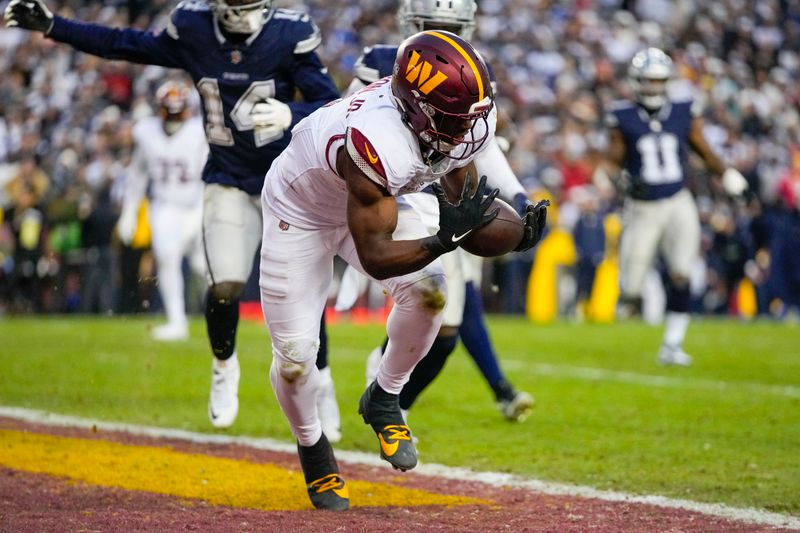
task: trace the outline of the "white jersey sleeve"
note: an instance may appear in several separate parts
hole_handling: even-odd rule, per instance
[[[509,164],[507,159],[500,148],[495,138],[487,141],[485,147],[474,159],[478,176],[487,175],[487,185],[491,188],[498,188],[500,191],[500,196],[507,201],[511,201],[518,194],[526,194],[525,190],[514,173]]]
[[[386,105],[372,108],[370,113],[357,114],[353,113],[346,132],[345,146],[351,158],[366,176],[394,196],[400,195],[410,187],[413,187],[426,172],[427,168],[422,162],[419,149],[412,144],[415,138],[399,120],[389,120],[390,116],[398,114],[391,99],[387,98]],[[385,120],[381,115],[387,115]]]

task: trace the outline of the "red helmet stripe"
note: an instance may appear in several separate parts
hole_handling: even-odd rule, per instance
[[[478,101],[481,101],[484,97],[484,82],[481,77],[480,72],[477,66],[470,55],[455,41],[446,35],[443,34],[436,31],[427,31],[426,33],[437,37],[449,43],[453,48],[457,50],[466,61],[472,70],[477,81],[479,90]]]

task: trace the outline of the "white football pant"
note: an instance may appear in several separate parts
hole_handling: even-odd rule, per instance
[[[260,279],[262,309],[272,338],[272,359],[270,379],[278,401],[291,426],[293,434],[304,447],[318,442],[322,432],[316,408],[316,398],[319,376],[315,363],[319,342],[320,317],[325,306],[333,273],[333,258],[337,254],[365,275],[348,228],[344,226],[303,229],[288,225],[274,216],[268,207],[264,206],[264,226],[261,252]],[[437,260],[421,270],[407,275],[378,281],[392,296],[394,305],[387,322],[388,346],[377,373],[378,384],[389,393],[399,394],[416,364],[429,350],[441,325],[442,313],[447,294],[441,263]],[[417,216],[406,214],[398,218],[398,225],[393,237],[397,240],[422,238],[430,235]],[[406,205],[403,211],[413,212]]]
[[[670,276],[689,279],[696,259],[700,252],[700,222],[695,202],[689,190],[684,189],[674,195],[665,199],[650,201],[627,199],[623,210],[623,228],[620,244],[620,287],[622,296],[637,297],[641,295],[647,271],[653,264],[657,252],[661,252],[667,265]]]
[[[260,243],[262,228],[262,215],[259,195],[252,196],[239,189],[215,184],[206,184],[204,191],[203,236],[210,285],[225,282],[234,282],[245,283],[251,272],[256,251]]]
[[[163,302],[169,325],[185,328],[187,324],[182,266],[183,257],[188,255],[191,269],[201,275],[205,273],[205,263],[201,239],[202,211],[202,203],[195,206],[182,206],[154,200],[151,204],[149,214],[152,236],[152,246],[156,261],[158,277],[158,288]]]

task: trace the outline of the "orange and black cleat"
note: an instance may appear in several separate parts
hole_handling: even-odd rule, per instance
[[[411,435],[410,429],[405,423],[399,405],[399,395],[387,393],[378,385],[377,381],[373,381],[363,394],[359,403],[359,413],[366,424],[370,424],[377,435],[381,450],[381,457],[388,462],[396,469],[403,471],[413,469],[417,464],[417,453]]]
[[[313,481],[307,485],[308,494],[311,501],[315,508],[324,510],[343,511],[349,509],[349,491],[343,479],[336,473],[333,473]]]
[[[301,446],[298,442],[298,452],[305,479],[310,500],[316,509],[343,511],[349,509],[349,492],[344,480],[339,474],[338,464],[335,459],[331,446],[324,433],[318,442],[311,446]]]

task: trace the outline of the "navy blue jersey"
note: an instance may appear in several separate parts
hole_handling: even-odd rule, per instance
[[[692,101],[668,102],[657,114],[649,115],[643,108],[631,103],[625,103],[615,106],[607,118],[608,126],[619,129],[627,146],[624,168],[628,173],[631,184],[631,196],[637,199],[653,200],[672,196],[684,187],[689,144],[688,140],[694,116]]]
[[[397,52],[399,46],[393,45],[376,45],[374,46],[365,48],[354,67],[356,77],[367,86],[381,78],[392,75]],[[487,63],[487,70],[494,90],[495,78],[491,68]]]
[[[211,150],[203,174],[204,181],[237,187],[252,195],[259,194],[267,171],[273,161],[289,143],[290,131],[269,137],[255,133],[250,115],[253,105],[268,98],[275,98],[288,104],[292,112],[292,126],[322,105],[339,97],[338,91],[314,51],[321,41],[319,30],[306,14],[280,9],[267,11],[263,28],[241,44],[228,41],[219,29],[207,4],[200,2],[182,2],[173,10],[168,27],[162,32],[146,32],[133,29],[113,29],[94,24],[72,21],[56,16],[49,37],[69,44],[80,50],[102,57],[183,69],[193,78],[202,99],[205,129]],[[303,94],[304,102],[293,101],[296,88]]]

